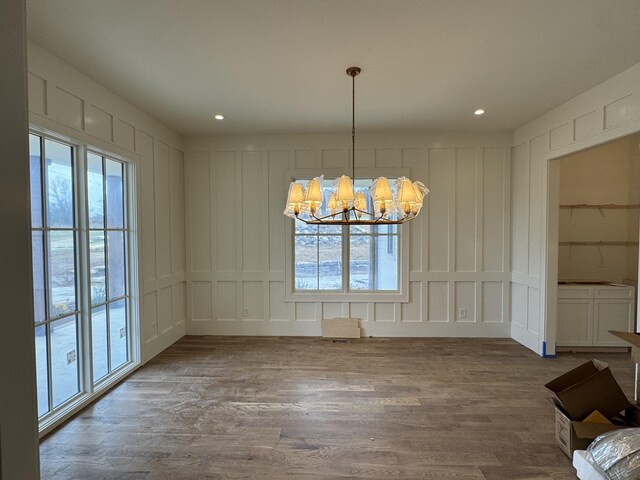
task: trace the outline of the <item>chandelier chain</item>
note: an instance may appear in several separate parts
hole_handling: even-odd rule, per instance
[[[352,176],[354,183],[356,178],[355,175],[355,75],[352,75]]]

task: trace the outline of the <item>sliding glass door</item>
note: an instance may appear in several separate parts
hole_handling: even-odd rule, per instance
[[[76,400],[92,393],[99,384],[108,380],[116,371],[129,363],[132,357],[130,294],[128,198],[128,163],[46,135],[32,133],[30,137],[30,152],[33,276],[38,405],[38,414],[41,420],[52,417]]]
[[[78,261],[77,248],[78,230],[76,224],[75,154],[72,146],[34,135],[30,135],[30,152],[34,301],[38,402],[38,416],[45,415],[80,392],[78,352],[78,318],[81,313],[78,298]]]

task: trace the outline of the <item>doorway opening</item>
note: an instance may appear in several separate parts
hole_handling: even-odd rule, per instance
[[[608,330],[638,331],[637,320],[638,251],[640,207],[640,132],[627,136],[549,161],[549,227],[548,246],[550,271],[556,268],[557,276],[550,275],[548,288],[555,289],[555,304],[549,306],[556,309],[556,341],[558,350],[609,350],[613,348],[628,347],[627,343],[610,334]]]

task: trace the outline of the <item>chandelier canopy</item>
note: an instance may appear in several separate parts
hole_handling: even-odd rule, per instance
[[[378,177],[368,188],[354,186],[355,174],[355,78],[362,70],[358,67],[350,67],[345,71],[352,79],[352,173],[353,179],[346,175],[341,176],[333,181],[330,192],[324,193],[324,175],[312,179],[307,182],[291,181],[284,215],[314,225],[346,225],[401,224],[416,218],[421,210],[424,198],[430,191],[421,181],[414,182],[403,176],[397,177],[393,183],[384,177]]]

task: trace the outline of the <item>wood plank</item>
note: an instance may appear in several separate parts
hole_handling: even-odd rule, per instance
[[[445,478],[491,480],[514,478],[576,478],[570,462],[554,443],[554,413],[543,383],[591,358],[590,354],[561,353],[556,359],[542,359],[510,339],[457,339],[435,338],[413,339],[360,339],[347,343],[333,343],[317,338],[237,337],[185,337],[156,357],[117,387],[41,441],[42,478],[60,480],[76,478],[177,479],[321,479],[342,477],[376,479]],[[631,395],[633,372],[628,353],[597,354],[608,363],[624,390]]]

